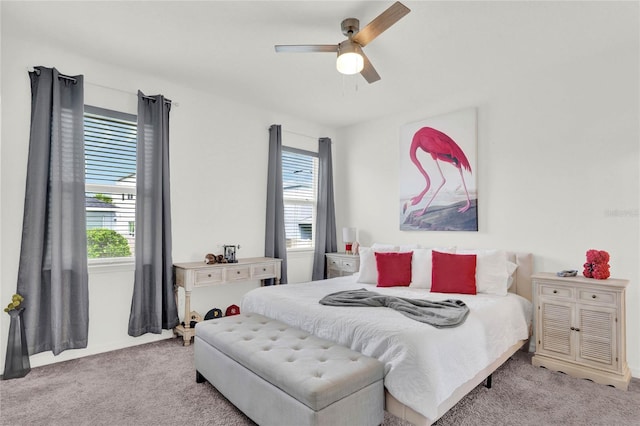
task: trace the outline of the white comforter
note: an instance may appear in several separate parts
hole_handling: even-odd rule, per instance
[[[506,296],[429,293],[428,290],[405,287],[378,288],[372,285],[357,283],[354,275],[309,283],[262,287],[249,292],[242,298],[241,311],[258,313],[276,319],[320,337],[343,345],[379,360],[385,364],[385,387],[399,401],[430,419],[438,418],[438,406],[459,387],[496,359],[519,340],[527,339],[531,315],[531,303],[522,297],[512,294]],[[327,294],[339,291],[361,288],[385,294],[418,299],[441,300],[452,298],[463,300],[471,310],[466,322],[459,327],[440,329],[412,320],[389,308],[353,307],[336,307],[320,305],[318,301]]]

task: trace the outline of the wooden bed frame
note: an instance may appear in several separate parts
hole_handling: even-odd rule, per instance
[[[429,419],[403,404],[396,399],[385,390],[385,410],[394,415],[415,425],[420,426],[430,425],[441,417],[471,391],[480,384],[506,361],[516,352],[520,349],[528,351],[528,344],[529,340],[523,340],[512,346],[495,361],[482,370],[475,376],[461,386],[447,399],[438,406],[438,414],[437,418]],[[514,281],[509,291],[517,294],[532,302],[532,283],[531,276],[533,272],[533,256],[529,253],[508,252],[508,259],[518,265],[515,275]]]

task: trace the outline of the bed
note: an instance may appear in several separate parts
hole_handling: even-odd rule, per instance
[[[385,366],[385,410],[416,425],[429,425],[438,419],[518,350],[525,346],[531,333],[531,320],[532,316],[531,291],[532,255],[525,253],[506,253],[507,258],[518,266],[513,275],[513,281],[506,296],[487,294],[475,295],[432,293],[422,288],[404,287],[378,287],[357,281],[357,275],[299,284],[258,288],[247,293],[241,301],[241,312],[254,312],[280,321],[380,360]],[[364,289],[387,295],[417,299],[440,300],[455,298],[464,301],[471,310],[465,322],[458,327],[441,329],[410,319],[391,309],[385,308],[323,306],[317,302],[326,295],[338,291]]]

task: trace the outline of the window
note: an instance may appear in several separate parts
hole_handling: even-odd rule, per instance
[[[84,116],[85,166],[85,195],[88,257],[92,259],[99,258],[115,258],[132,257],[135,252],[135,214],[137,118],[133,115],[85,105]]]
[[[286,237],[287,249],[313,249],[317,193],[318,158],[316,153],[283,146],[282,161],[285,233]]]

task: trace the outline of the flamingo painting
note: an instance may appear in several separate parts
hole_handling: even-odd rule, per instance
[[[441,162],[448,163],[458,169],[460,177],[466,196],[466,204],[458,209],[458,213],[464,213],[470,208],[471,202],[464,176],[463,170],[472,172],[470,164],[465,154],[458,144],[450,137],[446,134],[440,131],[430,127],[421,127],[413,136],[409,151],[409,155],[410,159],[424,178],[426,182],[424,189],[418,194],[408,200],[403,207],[403,214],[406,214],[408,209],[419,204],[430,189],[432,181],[431,178],[424,168],[417,156],[418,148],[429,154],[435,163],[442,179],[439,185],[431,195],[428,201],[421,212],[417,213],[416,216],[421,216],[425,214],[436,197],[447,181],[441,169]]]

